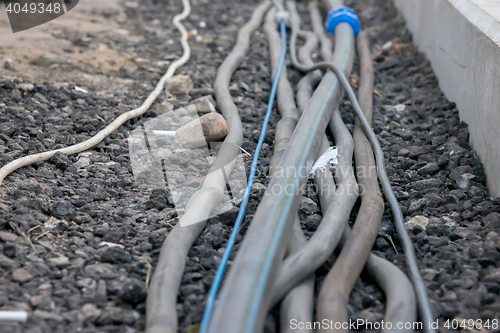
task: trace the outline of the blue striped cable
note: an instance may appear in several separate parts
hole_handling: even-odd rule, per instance
[[[245,215],[245,211],[249,200],[258,163],[259,156],[264,140],[269,120],[271,115],[279,80],[284,66],[287,45],[286,38],[286,21],[280,21],[280,28],[282,47],[279,64],[272,87],[266,113],[265,119],[263,123],[261,132],[252,163],[248,182],[236,221],[232,232],[218,268],[208,296],[206,307],[200,328],[199,333],[206,333],[214,310],[216,297],[220,288],[226,267],[240,229],[243,220]]]

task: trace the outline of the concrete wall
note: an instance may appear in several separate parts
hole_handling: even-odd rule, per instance
[[[500,24],[495,18],[498,13],[487,8],[478,6],[480,0],[394,0],[397,7],[403,14],[413,35],[414,41],[421,51],[426,53],[439,80],[440,86],[448,99],[456,103],[462,120],[469,124],[470,144],[478,153],[485,167],[488,186],[493,196],[500,196]],[[500,0],[496,0],[498,5],[493,10],[500,10]]]

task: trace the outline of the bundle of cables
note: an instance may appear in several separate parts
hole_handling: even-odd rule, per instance
[[[432,322],[432,315],[425,287],[420,275],[412,243],[405,229],[403,216],[393,191],[385,168],[383,152],[377,138],[363,112],[358,102],[356,95],[344,73],[332,62],[321,62],[309,67],[298,62],[295,52],[296,37],[292,32],[292,39],[290,44],[293,67],[302,72],[311,72],[319,69],[334,71],[340,83],[347,93],[356,114],[375,153],[378,176],[393,214],[397,231],[404,248],[409,274],[416,291],[420,312],[421,319],[425,322]],[[277,9],[276,18],[280,25],[281,42],[282,46],[278,69],[274,79],[268,104],[267,111],[251,167],[248,183],[236,222],[210,290],[205,311],[200,329],[201,333],[209,332],[209,324],[214,311],[215,303],[227,265],[244,217],[254,179],[260,152],[265,136],[285,58],[287,50],[286,27],[289,15],[284,9],[281,1],[273,1]],[[345,7],[329,13],[326,24],[328,31],[333,33],[337,24],[344,22],[350,23],[356,37],[360,30],[359,21],[353,11]],[[424,327],[425,331],[432,332],[432,328]]]

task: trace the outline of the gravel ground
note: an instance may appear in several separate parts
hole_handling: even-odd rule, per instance
[[[162,96],[144,116],[128,122],[95,148],[75,156],[56,155],[51,160],[20,169],[5,180],[0,192],[0,308],[26,310],[32,314],[26,324],[1,327],[2,332],[140,332],[144,330],[146,287],[149,263],[154,267],[165,236],[178,219],[167,192],[152,190],[134,181],[128,150],[127,138],[132,130],[162,113],[158,104],[166,98],[177,108],[206,93],[200,91],[192,95]],[[371,41],[375,64],[374,127],[383,147],[391,180],[406,217],[435,314],[441,325],[453,318],[492,320],[500,316],[500,235],[500,201],[489,196],[485,183],[484,170],[476,154],[468,144],[467,124],[460,122],[456,107],[443,96],[428,61],[411,43],[411,37],[389,0],[356,0],[346,4],[355,8]],[[117,51],[135,50],[139,66],[132,68],[124,66],[115,75],[132,80],[127,90],[77,92],[73,89],[81,82],[69,81],[66,85],[20,80],[3,80],[0,84],[0,165],[18,157],[83,141],[93,135],[120,114],[140,105],[170,62],[182,53],[176,40],[180,34],[171,28],[171,17],[181,9],[177,2],[165,6],[151,0],[138,3],[127,2],[121,12],[106,13],[108,19],[123,21],[123,12],[128,16],[123,27],[144,38],[145,42],[122,39],[113,41],[112,46]],[[190,31],[191,61],[177,72],[191,76],[195,88],[210,88],[218,66],[232,48],[239,28],[248,20],[258,1],[199,1],[192,1],[193,11],[185,24]],[[180,332],[190,332],[201,319],[207,294],[237,211],[233,209],[209,220],[208,226],[190,251],[178,301]],[[242,147],[252,155],[255,149],[270,89],[267,37],[257,32],[254,36],[248,57],[234,74],[231,89],[243,121],[245,141]],[[352,319],[365,318],[375,322],[383,318],[383,293],[363,275],[351,295],[349,312]],[[388,208],[380,232],[392,237],[398,255],[387,236],[379,236],[373,251],[404,269],[404,260]],[[321,217],[316,198],[304,200],[300,213],[306,235],[313,234]],[[274,112],[260,159],[259,174],[266,175],[278,116]],[[268,180],[263,176],[257,180],[263,185],[254,189],[242,229],[244,235]],[[76,36],[69,34],[64,38],[72,41],[76,52],[99,42],[96,36]],[[351,104],[345,99],[340,107],[350,130],[354,121]],[[272,310],[266,325],[266,332],[278,332],[276,311]],[[317,289],[334,259],[330,260],[317,271]],[[291,82],[298,82],[298,73],[290,70]],[[309,18],[301,5],[305,28]],[[392,47],[380,50],[387,41],[393,41]],[[102,242],[120,244],[114,247],[102,246]],[[245,156],[247,174],[251,157]]]

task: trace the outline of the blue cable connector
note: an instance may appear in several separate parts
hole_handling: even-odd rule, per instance
[[[355,11],[347,7],[342,7],[335,10],[330,11],[327,16],[326,23],[325,21],[325,26],[327,30],[330,34],[335,34],[335,29],[338,24],[344,22],[350,24],[352,28],[354,33],[354,37],[356,38],[358,34],[361,30],[359,19],[356,14]]]

